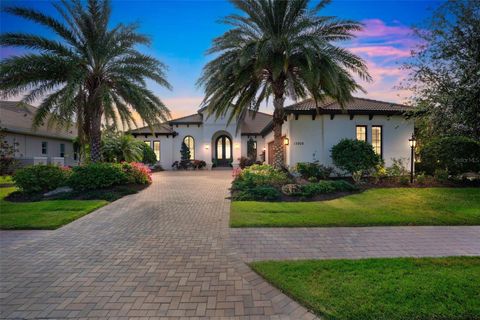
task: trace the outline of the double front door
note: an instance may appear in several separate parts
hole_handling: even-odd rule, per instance
[[[216,165],[220,167],[229,166],[231,165],[232,161],[232,143],[231,138],[225,135],[222,135],[217,138],[215,142],[215,151]]]

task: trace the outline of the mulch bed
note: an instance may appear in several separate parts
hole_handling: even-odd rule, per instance
[[[5,200],[12,202],[30,202],[46,200],[106,200],[111,202],[130,194],[134,194],[148,187],[148,185],[140,185],[133,184],[129,185],[117,186],[98,190],[82,191],[76,191],[54,195],[50,197],[46,197],[41,194],[26,194],[19,191],[15,191],[6,197]]]

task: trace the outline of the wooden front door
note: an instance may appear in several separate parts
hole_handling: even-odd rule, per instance
[[[224,135],[223,135],[219,137],[218,137],[215,143],[215,151],[216,165],[220,167],[229,166],[231,165],[232,161],[232,144],[231,140],[228,136]]]
[[[273,165],[274,153],[274,141],[268,143],[268,159],[267,163],[270,165]]]

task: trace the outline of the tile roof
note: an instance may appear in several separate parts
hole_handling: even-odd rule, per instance
[[[164,123],[156,125],[153,128],[153,132],[148,126],[147,126],[140,128],[134,129],[130,131],[129,132],[133,134],[152,134],[152,131],[154,135],[155,134],[170,134],[174,135],[176,133],[175,132],[168,123]]]
[[[188,124],[190,123],[195,124],[199,124],[203,123],[203,118],[201,114],[197,113],[195,114],[194,114],[171,120],[171,121],[168,122],[171,124]]]
[[[249,113],[244,120],[241,126],[241,135],[256,134],[261,134],[262,130],[270,123],[272,119],[272,115],[261,112],[257,112],[254,117],[253,112],[249,112]]]
[[[33,130],[32,125],[34,116],[37,110],[37,108],[27,104],[16,101],[0,101],[0,126],[9,132],[54,138],[65,140],[71,140],[77,136],[77,130],[74,125],[67,129],[63,128],[58,128],[54,125],[50,127],[48,125],[48,120],[37,128]]]
[[[261,112],[257,112],[254,118],[253,112],[249,112],[248,116],[244,120],[241,126],[241,133],[244,135],[249,134],[247,135],[261,134],[262,130],[271,122],[272,116],[268,114]],[[173,125],[190,124],[203,124],[203,116],[198,113],[175,119],[159,125],[154,128],[154,133],[161,134],[174,134],[176,133],[172,127]],[[129,131],[133,134],[150,134],[153,132],[147,127],[137,129]]]
[[[355,97],[345,104],[343,110],[340,104],[332,99],[328,98],[323,101],[318,103],[318,107],[319,113],[339,113],[343,112],[352,113],[373,113],[398,114],[412,109],[412,107],[400,104],[369,99]],[[291,112],[316,111],[317,107],[313,99],[308,99],[289,106],[285,107],[287,113]]]

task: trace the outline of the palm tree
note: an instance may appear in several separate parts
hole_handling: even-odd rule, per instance
[[[202,75],[197,84],[205,89],[204,104],[209,112],[217,117],[226,115],[230,112],[229,122],[235,118],[239,120],[243,119],[249,110],[257,111],[262,101],[268,102],[268,97],[273,97],[274,166],[278,168],[283,167],[282,125],[284,121],[284,102],[286,97],[297,99],[311,96],[317,103],[329,96],[343,104],[351,98],[351,93],[361,88],[354,79],[350,72],[367,81],[371,80],[365,64],[359,57],[335,45],[340,41],[352,39],[354,31],[361,30],[361,24],[348,20],[343,20],[333,17],[318,16],[319,11],[330,1],[322,1],[309,10],[309,0],[231,0],[235,7],[245,15],[228,15],[223,21],[233,28],[214,40],[208,53],[218,55],[204,67]]]
[[[156,59],[137,50],[136,45],[150,45],[150,38],[137,32],[138,26],[120,24],[112,28],[108,28],[111,9],[110,0],[88,0],[85,7],[80,0],[62,0],[61,3],[52,3],[64,21],[61,21],[33,9],[14,6],[5,8],[6,12],[35,22],[52,30],[61,40],[55,40],[39,35],[19,33],[5,33],[0,36],[0,45],[23,47],[36,50],[35,52],[5,59],[0,63],[0,89],[4,98],[25,93],[23,102],[31,102],[42,97],[42,99],[34,119],[34,127],[48,120],[59,126],[67,126],[74,122],[78,125],[80,135],[90,142],[91,161],[99,161],[101,157],[101,130],[102,120],[117,125],[121,121],[122,125],[129,128],[134,121],[133,110],[150,126],[170,118],[170,112],[162,102],[146,85],[146,79],[150,79],[162,86],[171,88],[165,77],[165,66]]]

